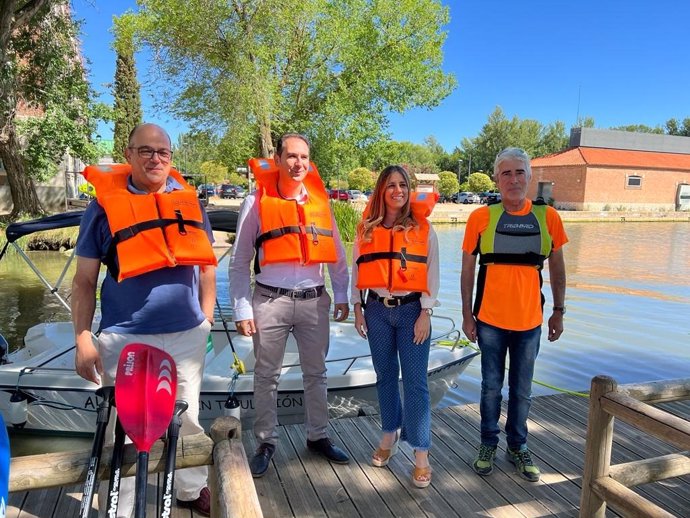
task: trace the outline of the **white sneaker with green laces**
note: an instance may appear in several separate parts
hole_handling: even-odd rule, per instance
[[[540,469],[533,463],[529,449],[526,446],[518,450],[513,450],[507,447],[506,454],[506,458],[515,466],[518,473],[521,477],[531,482],[536,482],[540,480]]]
[[[496,454],[497,447],[481,444],[478,451],[478,455],[473,464],[473,468],[476,473],[482,476],[487,476],[491,474],[493,470],[493,464]]]

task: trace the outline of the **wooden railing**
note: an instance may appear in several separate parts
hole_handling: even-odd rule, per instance
[[[209,465],[209,485],[213,496],[211,517],[216,518],[262,518],[262,512],[241,440],[241,422],[233,417],[220,417],[215,420],[211,429],[212,439],[205,434],[180,437],[177,446],[176,469]],[[79,484],[85,481],[91,450],[44,454],[13,458],[10,467],[9,492],[15,492]],[[158,441],[152,446],[149,457],[149,473],[163,472],[165,464],[165,449],[162,441]],[[134,476],[136,472],[136,449],[130,444],[125,446],[122,476]],[[102,452],[98,476],[100,480],[108,480],[110,475],[110,460],[112,456],[112,447],[105,446]]]
[[[683,450],[690,450],[690,422],[651,405],[650,404],[690,399],[690,378],[684,379],[618,386],[614,379],[604,376],[598,376],[592,379],[580,512],[580,518],[604,518],[607,505],[627,517],[669,518],[674,516],[629,488],[633,486],[690,474],[690,453],[685,451],[674,454],[611,466],[614,416],[657,438],[673,444]]]

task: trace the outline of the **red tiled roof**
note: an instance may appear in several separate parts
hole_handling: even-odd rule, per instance
[[[562,152],[536,158],[531,161],[532,168],[538,167],[583,165],[625,167],[630,167],[654,169],[690,170],[690,154],[669,153],[584,147],[583,147],[569,149]]]

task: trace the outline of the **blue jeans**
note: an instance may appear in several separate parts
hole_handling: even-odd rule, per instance
[[[509,331],[477,321],[478,342],[481,353],[481,371],[482,375],[480,408],[481,420],[481,443],[490,446],[498,446],[500,431],[498,425],[501,410],[502,390],[505,375],[506,355],[510,355],[509,380],[509,394],[506,433],[508,447],[515,451],[527,443],[527,420],[531,403],[531,388],[535,362],[539,351],[541,332],[541,326],[527,331]]]
[[[427,371],[429,356],[430,338],[420,345],[413,344],[414,325],[421,312],[421,303],[417,301],[391,308],[385,307],[381,302],[369,300],[365,310],[365,317],[373,363],[377,377],[376,385],[381,415],[382,428],[383,432],[393,432],[401,428],[401,439],[406,441],[416,450],[429,450],[431,443],[431,417],[430,398],[427,381]],[[404,405],[401,401],[399,385],[399,376],[402,369],[402,378]]]

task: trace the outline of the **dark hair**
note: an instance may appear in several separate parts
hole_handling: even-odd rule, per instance
[[[305,136],[301,134],[297,133],[287,133],[280,137],[278,141],[275,153],[279,156],[282,154],[283,147],[286,140],[290,138],[297,138],[305,142],[310,149],[311,145],[309,139]]]

